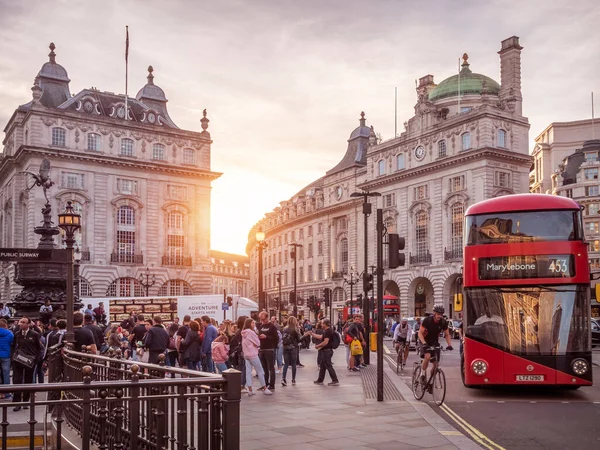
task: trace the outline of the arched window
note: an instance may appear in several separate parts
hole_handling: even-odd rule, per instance
[[[143,297],[145,293],[144,289],[140,282],[136,279],[131,277],[122,277],[124,278],[119,278],[112,282],[109,286],[107,290],[106,297]]]
[[[164,160],[165,158],[165,149],[164,145],[160,144],[154,144],[153,146],[153,150],[152,159],[157,160]]]
[[[194,149],[184,149],[183,152],[183,164],[192,165],[196,165],[196,153]]]
[[[89,281],[83,277],[79,276],[79,297],[93,297],[93,292],[92,287]]]
[[[88,137],[87,142],[87,150],[92,151],[100,151],[101,149],[101,137],[99,134],[93,133],[89,133],[87,137]]]
[[[168,216],[167,239],[167,265],[175,265],[179,266],[184,265],[184,245],[185,241],[184,232],[184,216],[182,212],[170,212]]]
[[[169,280],[161,286],[158,292],[158,296],[173,296],[190,295],[194,295],[192,288],[189,283],[183,280],[179,279]]]
[[[471,141],[470,134],[471,133],[467,132],[462,135],[462,150],[467,150],[471,148]]]
[[[135,263],[136,237],[136,210],[132,207],[126,205],[119,207],[117,214],[117,254],[118,262],[125,263]]]
[[[461,203],[457,203],[452,206],[451,211],[451,248],[453,257],[462,256],[463,242],[463,232],[464,210],[464,205]]]
[[[380,160],[378,163],[378,175],[380,175],[380,176],[385,174],[385,160]]]
[[[442,158],[447,156],[447,149],[445,140],[440,140],[438,143],[438,158]]]
[[[499,129],[497,135],[497,143],[498,147],[502,148],[506,148],[506,131],[502,129]]]
[[[134,156],[134,141],[131,139],[127,138],[123,138],[121,141],[121,147],[120,154],[123,156]]]
[[[65,147],[66,145],[66,130],[62,128],[56,127],[52,129],[52,146],[61,147]]]
[[[342,272],[344,273],[348,273],[348,264],[349,260],[348,245],[348,240],[347,238],[343,238],[340,242],[340,267]]]
[[[416,213],[415,220],[416,224],[415,229],[415,246],[416,254],[417,258],[421,259],[426,257],[429,253],[428,226],[428,215],[427,211],[420,211]]]
[[[397,170],[400,170],[405,169],[405,154],[403,153],[397,155]]]

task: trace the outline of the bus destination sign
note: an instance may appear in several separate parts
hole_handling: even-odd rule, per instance
[[[573,255],[520,255],[518,256],[507,256],[484,258],[479,259],[479,280],[485,280],[543,278],[562,278],[575,276],[575,268]]]

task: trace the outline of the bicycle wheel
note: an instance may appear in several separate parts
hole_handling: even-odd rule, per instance
[[[436,374],[431,381],[433,388],[433,398],[436,405],[441,406],[444,401],[446,393],[446,381],[444,372],[440,369],[437,369]]]
[[[420,400],[422,399],[425,393],[425,387],[421,380],[421,374],[422,370],[420,365],[416,365],[413,371],[412,382],[412,389],[415,399]]]

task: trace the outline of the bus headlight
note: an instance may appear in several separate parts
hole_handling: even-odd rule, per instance
[[[479,376],[483,375],[487,372],[488,368],[488,365],[485,361],[481,360],[474,360],[471,365],[471,368],[474,373]]]
[[[575,374],[581,376],[585,374],[589,370],[589,366],[588,362],[584,359],[575,359],[571,364],[572,369]]]

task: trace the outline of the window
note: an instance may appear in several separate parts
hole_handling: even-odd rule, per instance
[[[452,254],[455,255],[462,254],[463,242],[463,232],[464,210],[464,205],[461,203],[457,203],[452,206],[451,211],[451,244]]]
[[[308,282],[310,282],[314,281],[313,265],[309,265],[308,268]]]
[[[323,279],[323,265],[321,262],[319,265],[318,263],[317,275],[317,279],[318,281],[322,281]]]
[[[584,172],[585,180],[597,180],[598,178],[598,168],[588,168],[590,169],[585,169]]]
[[[470,134],[471,133],[467,132],[462,135],[462,150],[466,150],[471,149],[471,141]]]
[[[301,228],[299,230],[299,239],[304,239],[304,230],[305,229]]]
[[[120,154],[123,156],[133,156],[134,154],[134,141],[131,139],[125,138],[121,140],[121,149]]]
[[[596,162],[597,160],[597,153],[595,152],[586,152],[585,155],[585,161],[588,162]]]
[[[54,127],[56,128],[52,128],[52,146],[61,147],[65,147],[66,145],[66,130],[62,128]]]
[[[495,171],[494,176],[494,185],[498,187],[505,187],[509,188],[510,186],[510,174],[505,172],[497,171]]]
[[[593,186],[586,186],[585,188],[585,192],[586,196],[598,196],[599,194],[599,186],[597,185]]]
[[[347,219],[345,218],[340,218],[338,221],[339,230],[347,230]]]
[[[311,237],[313,236],[313,226],[311,225],[309,226],[308,227],[308,236]]]
[[[502,129],[499,129],[497,133],[497,143],[498,147],[502,148],[506,148],[506,131]]]
[[[384,160],[380,160],[378,163],[378,175],[380,175],[380,176],[385,174],[385,162]]]
[[[301,267],[297,270],[299,271],[298,279],[297,281],[301,283],[305,282],[304,277],[304,269],[305,268]]]
[[[598,214],[600,209],[600,205],[597,203],[591,203],[587,205],[586,206],[586,215],[596,215]]]
[[[195,150],[191,149],[184,149],[183,152],[183,164],[192,165],[196,165],[196,157]]]
[[[323,225],[320,221],[320,223],[318,223],[318,234],[322,234],[323,230]]]
[[[69,172],[62,172],[61,183],[61,188],[72,189],[84,189],[85,185],[85,178],[84,174],[73,173]]]
[[[343,273],[348,273],[348,260],[349,256],[348,251],[348,240],[347,238],[343,238],[340,242],[340,266],[342,270]]]
[[[296,236],[295,230],[294,229],[291,233],[291,242],[295,242],[296,238],[295,236]]]
[[[299,259],[302,260],[304,259],[304,247],[299,247],[298,250]]]
[[[138,193],[138,183],[136,180],[117,178],[117,191],[122,194],[133,195]]]
[[[93,291],[90,282],[81,276],[79,276],[79,290],[78,295],[81,297],[93,297]]]
[[[133,262],[133,258],[129,261],[127,257],[131,257],[135,254],[136,236],[135,225],[136,227],[136,212],[134,208],[130,206],[122,206],[118,208],[117,219],[117,253],[121,262]],[[126,257],[123,259],[120,257]]]
[[[99,134],[93,133],[89,133],[87,136],[87,150],[92,151],[100,151],[101,149],[101,137]]]
[[[281,265],[282,263],[282,255],[280,251],[278,254],[278,265]]]
[[[415,241],[416,251],[417,257],[421,257],[426,255],[429,253],[428,242],[428,213],[425,211],[418,211],[415,217],[416,226],[415,229]]]
[[[390,207],[394,207],[396,205],[395,198],[395,193],[391,193],[383,196],[383,206],[386,208]]]
[[[153,147],[153,154],[152,159],[157,160],[164,160],[165,158],[165,149],[164,145],[160,144],[154,144]]]
[[[124,278],[119,278],[112,282],[107,291],[106,297],[140,297],[144,296],[144,290],[142,286],[138,280],[134,278],[128,277],[122,277]]]
[[[323,241],[318,241],[318,256],[322,256],[323,254]]]
[[[314,244],[310,243],[308,245],[308,258],[312,258],[313,256],[313,245]]]
[[[568,198],[573,198],[573,193],[572,189],[566,189],[564,192],[564,196]]]
[[[460,191],[465,189],[464,176],[458,176],[456,177],[450,178],[449,183],[449,191],[451,192],[455,192]]]
[[[405,169],[405,154],[403,153],[399,154],[398,154],[396,159],[397,163],[397,170],[401,170]]]
[[[163,284],[159,290],[158,293],[159,296],[171,296],[194,295],[193,291],[191,287],[187,282],[183,280],[176,279],[174,280],[170,280]],[[219,282],[221,285],[222,281],[220,278]]]
[[[589,251],[592,252],[599,252],[600,250],[600,242],[599,240],[596,240],[589,242]]]
[[[438,158],[442,158],[447,156],[447,149],[445,140],[440,140],[438,143]]]
[[[169,199],[180,200],[187,200],[187,187],[185,186],[171,185],[167,185],[167,194],[169,198]]]
[[[414,196],[415,200],[420,200],[428,198],[428,187],[427,185],[423,185],[414,188]]]
[[[589,222],[587,225],[587,229],[588,233],[593,234],[599,234],[600,232],[600,223],[598,222]]]

